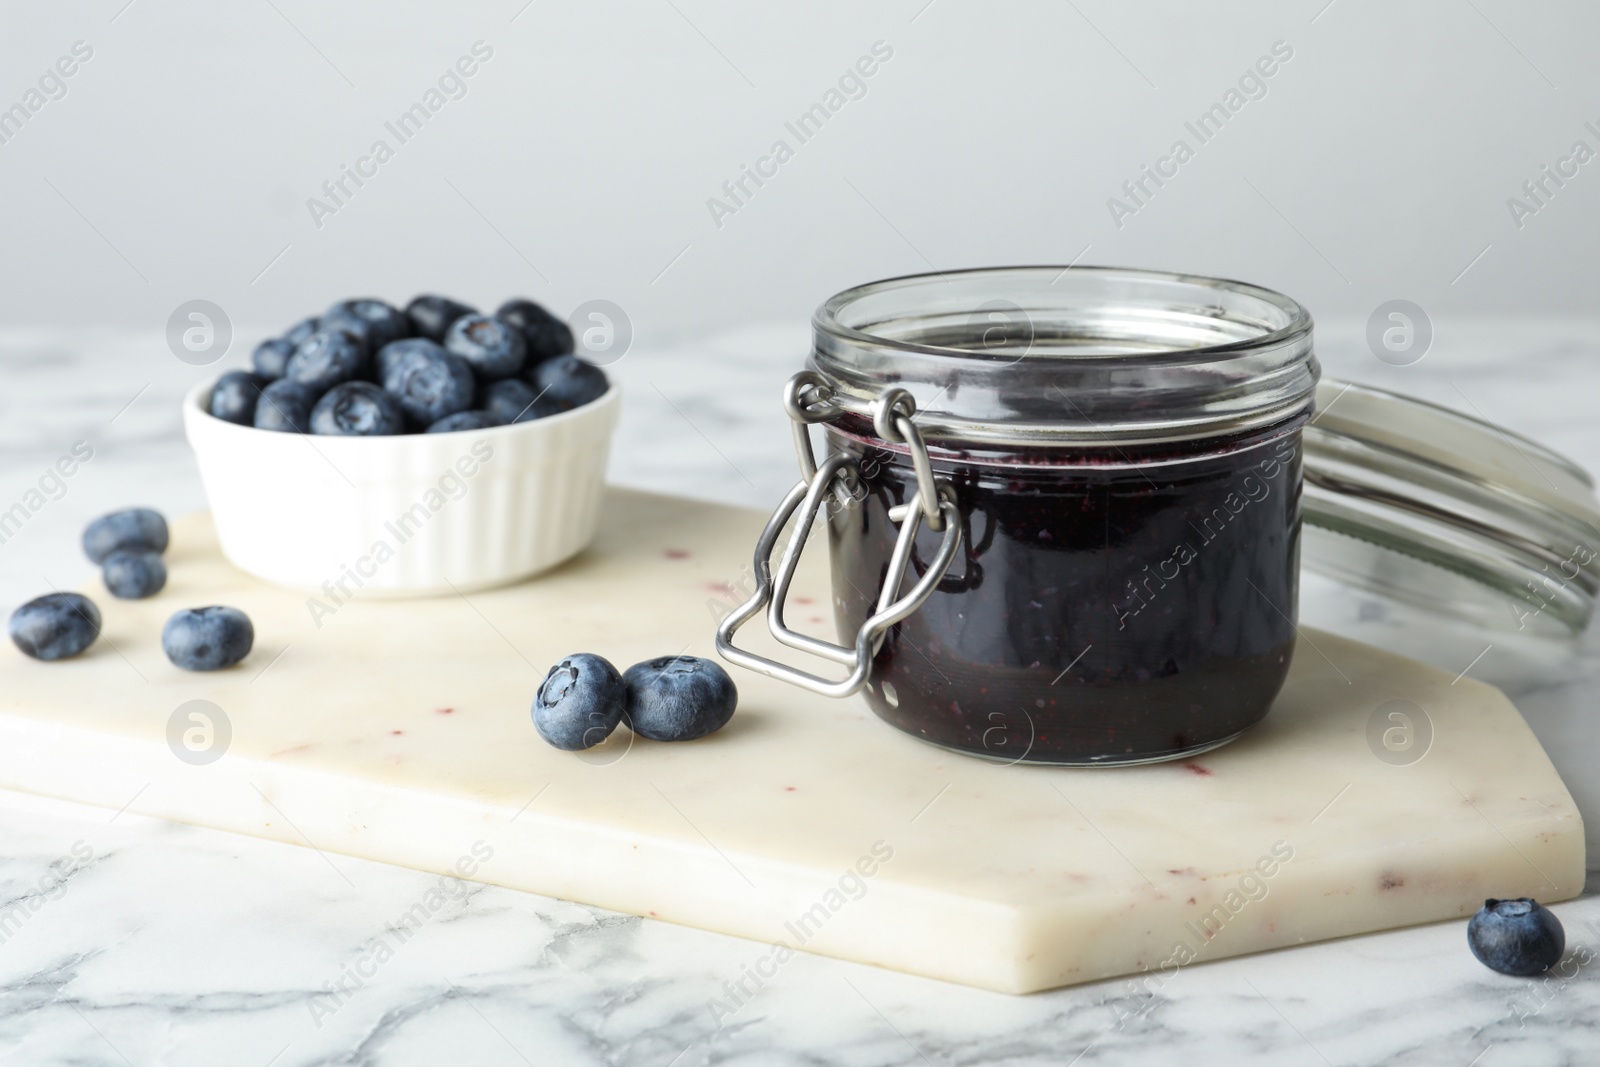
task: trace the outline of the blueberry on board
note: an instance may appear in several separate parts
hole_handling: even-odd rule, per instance
[[[524,422],[559,413],[562,409],[548,398],[542,396],[532,387],[522,380],[513,378],[492,382],[481,390],[479,406],[501,425]]]
[[[165,586],[167,578],[167,570],[161,556],[154,552],[139,550],[119,550],[108,555],[102,563],[102,578],[109,592],[118,599],[141,599],[153,595]]]
[[[364,342],[369,353],[373,353],[389,342],[410,336],[412,331],[410,320],[405,313],[383,301],[373,298],[361,298],[338,302],[331,306],[321,319],[319,329],[346,329]]]
[[[453,322],[464,316],[477,314],[476,309],[446,297],[434,294],[423,294],[416,297],[407,305],[406,314],[416,335],[443,344],[445,333]]]
[[[286,365],[285,378],[308,386],[320,392],[363,376],[368,362],[363,342],[346,330],[318,330],[300,344]]]
[[[570,410],[596,400],[608,390],[608,381],[604,372],[599,368],[573,355],[561,355],[536,365],[530,377],[536,392],[541,394],[560,410]]]
[[[465,360],[480,380],[492,380],[509,377],[521,371],[526,361],[526,343],[519,329],[505,321],[480,315],[470,315],[456,320],[447,331],[444,342],[446,349]]]
[[[495,317],[516,326],[523,335],[527,350],[528,363],[532,364],[574,351],[574,338],[568,325],[535,302],[515,297],[505,302],[497,311]]]
[[[437,421],[427,427],[426,433],[441,433],[472,430],[480,430],[501,425],[489,412],[481,410],[468,410],[453,414]]]
[[[399,403],[393,395],[370,382],[352,381],[335,386],[322,396],[312,410],[310,421],[311,433],[320,435],[375,436],[401,434],[405,432],[405,418]]]
[[[318,329],[320,321],[319,316],[311,316],[297,323],[282,335],[282,340],[287,341],[292,348],[296,348]]]
[[[252,368],[260,378],[272,380],[282,378],[288,361],[298,345],[285,337],[264,339],[254,350],[252,356]]]
[[[549,670],[537,693],[532,708],[533,721],[541,737],[554,747],[567,751],[587,749],[604,742],[621,720],[625,709],[625,690],[623,680],[611,663],[596,654],[579,653],[564,658]]]
[[[165,551],[169,542],[168,524],[159,512],[146,508],[131,508],[109,513],[93,521],[86,527],[82,536],[82,543],[86,556],[98,565],[111,553],[120,549],[135,549],[160,553]]]
[[[691,656],[681,655],[657,658],[634,665],[624,675],[629,721],[634,732],[648,739],[666,742],[692,740],[717,731],[731,719],[737,704],[737,690],[727,672],[713,661]]]
[[[237,664],[251,651],[254,635],[253,626],[247,615],[236,608],[224,606],[209,606],[180,610],[171,616],[163,628],[161,638],[163,651],[174,665],[184,670],[197,671],[219,670]]]
[[[208,401],[208,410],[211,415],[239,425],[252,426],[257,403],[266,379],[252,372],[237,370],[222,374],[213,387]]]
[[[1492,970],[1514,976],[1531,976],[1544,973],[1561,959],[1565,948],[1564,930],[1559,920],[1551,911],[1530,898],[1504,900],[1488,899],[1482,909],[1469,920],[1467,931],[1469,947],[1476,958]]]
[[[74,593],[52,593],[35,598],[16,609],[10,617],[9,632],[13,641],[22,652],[35,659],[50,661],[76,656],[89,647],[100,634],[101,616],[94,603],[84,596]]]
[[[321,393],[313,387],[288,379],[273,381],[262,392],[256,408],[254,426],[260,429],[283,432],[310,433],[310,414]]]
[[[471,369],[465,360],[448,352],[433,342],[416,338],[390,344],[380,352],[381,384],[393,396],[412,425],[424,428],[445,417],[469,409],[473,403],[476,383]],[[398,346],[408,346],[402,354],[392,353]]]

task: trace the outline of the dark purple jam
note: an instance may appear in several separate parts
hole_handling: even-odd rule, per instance
[[[1101,763],[1148,761],[1198,752],[1234,737],[1264,717],[1287,675],[1295,637],[1300,521],[1300,427],[1302,416],[1246,439],[1202,441],[1180,446],[1037,451],[1001,457],[934,455],[935,473],[954,484],[963,526],[962,549],[932,598],[888,633],[874,662],[867,699],[880,718],[937,745],[1007,761]],[[897,533],[886,512],[912,495],[916,480],[908,459],[871,436],[870,425],[830,426],[829,441],[860,462],[864,492],[856,506],[836,509],[829,519],[837,620],[846,645],[874,605]],[[922,528],[911,566],[919,576],[936,552],[942,534]]]

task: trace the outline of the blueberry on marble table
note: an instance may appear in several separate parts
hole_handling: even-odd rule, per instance
[[[563,355],[542,362],[535,367],[530,376],[534,390],[562,410],[570,410],[596,400],[608,390],[608,383],[605,373],[599,368],[573,355]]]
[[[287,362],[284,377],[324,392],[338,384],[363,377],[369,364],[363,342],[346,330],[318,330],[300,344]]]
[[[328,391],[316,404],[311,413],[310,425],[312,434],[350,436],[377,436],[401,434],[405,432],[405,417],[400,405],[394,396],[370,382],[356,381],[341,384]]]
[[[239,425],[252,425],[258,399],[267,380],[261,376],[248,371],[234,370],[221,375],[213,387],[208,401],[208,410],[211,415]]]
[[[290,341],[287,337],[265,339],[256,346],[252,354],[252,368],[258,376],[264,379],[275,380],[283,377],[287,363],[297,347],[297,342]]]
[[[76,656],[89,647],[100,634],[101,616],[96,606],[88,598],[76,593],[51,593],[31,600],[15,610],[9,619],[9,632],[12,640],[23,653],[35,659],[50,661]]]
[[[414,298],[406,307],[406,313],[415,335],[443,344],[446,332],[454,321],[464,316],[478,314],[473,307],[436,294],[423,294]]]
[[[388,344],[378,355],[382,388],[393,396],[412,425],[423,429],[446,417],[471,408],[476,384],[472,370],[467,361],[426,339],[414,338]]]
[[[1514,976],[1531,976],[1544,973],[1561,960],[1565,947],[1564,929],[1551,910],[1529,898],[1503,900],[1487,899],[1483,908],[1471,918],[1467,930],[1469,947],[1476,958],[1492,970]]]
[[[493,382],[481,390],[479,406],[501,425],[525,422],[560,413],[562,409],[554,401],[541,395],[529,384],[519,379],[512,378]]]
[[[118,599],[141,599],[153,595],[165,586],[167,579],[167,570],[161,556],[155,552],[140,550],[118,550],[108,555],[102,563],[102,578],[109,592]]]
[[[364,342],[369,353],[375,352],[389,342],[410,336],[412,332],[411,322],[406,313],[381,300],[373,298],[360,298],[334,303],[322,317],[319,329],[341,329],[349,331]]]
[[[499,426],[500,422],[486,410],[467,410],[446,417],[428,426],[426,433],[442,433],[484,429]]]
[[[552,746],[567,751],[580,751],[602,743],[613,731],[622,718],[625,710],[625,690],[622,678],[612,664],[598,655],[578,653],[564,658],[549,670],[536,695],[532,709],[533,722],[541,737]]]
[[[446,349],[465,360],[480,379],[485,381],[510,377],[523,369],[527,357],[525,340],[520,330],[506,321],[479,315],[471,315],[458,319],[449,327],[444,342]]]
[[[525,299],[516,298],[506,301],[496,312],[495,317],[516,327],[522,334],[526,346],[528,363],[533,364],[574,351],[574,338],[567,324],[536,303]]]
[[[162,553],[168,547],[169,535],[166,521],[158,511],[146,508],[131,508],[109,513],[91,522],[84,530],[82,543],[86,556],[98,565],[111,553],[120,549],[137,549]]]
[[[310,417],[314,406],[321,395],[316,389],[298,382],[282,379],[269,384],[262,392],[256,408],[254,427],[261,429],[281,432],[310,433]]]
[[[178,611],[169,618],[162,631],[161,640],[163,651],[175,666],[188,671],[208,671],[224,669],[241,661],[252,649],[254,635],[253,626],[247,615],[236,608],[225,606],[208,606]]]
[[[295,349],[319,328],[320,316],[311,316],[297,323],[282,335],[282,339],[288,343]]]
[[[634,732],[648,739],[666,742],[692,740],[717,731],[731,719],[737,704],[737,690],[727,672],[716,663],[699,657],[680,655],[653,659],[631,666],[624,676],[630,725]]]

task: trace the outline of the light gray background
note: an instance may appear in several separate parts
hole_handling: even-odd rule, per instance
[[[174,306],[200,296],[220,303],[240,328],[282,326],[340,295],[369,293],[396,300],[434,288],[483,304],[524,292],[563,312],[592,297],[623,305],[646,342],[754,320],[802,319],[832,291],[881,276],[954,266],[1075,260],[1218,273],[1281,288],[1326,317],[1362,318],[1386,299],[1414,299],[1438,321],[1476,312],[1564,314],[1590,309],[1600,212],[1600,160],[1589,164],[1519,231],[1505,201],[1580,138],[1600,150],[1600,91],[1592,50],[1600,34],[1600,6],[1578,2],[1306,0],[1217,4],[935,0],[737,4],[728,0],[666,0],[317,4],[301,0],[101,0],[86,4],[6,4],[0,17],[0,106],[10,106],[78,39],[95,55],[0,153],[6,232],[0,267],[0,326],[104,324],[159,330]],[[305,203],[479,39],[494,57],[337,215],[316,228]],[[1114,225],[1106,203],[1280,39],[1295,56],[1136,216]],[[880,39],[895,55],[811,142],[800,146],[784,129]],[[738,214],[715,227],[705,201],[783,136],[798,152]]]

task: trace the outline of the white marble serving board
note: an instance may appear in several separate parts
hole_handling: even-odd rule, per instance
[[[1146,970],[1158,986],[1185,963],[1468,914],[1487,896],[1574,897],[1583,886],[1583,826],[1569,795],[1521,716],[1498,690],[1315,631],[1304,634],[1287,687],[1267,721],[1236,743],[1187,763],[1083,771],[991,764],[933,749],[878,722],[860,700],[830,701],[737,670],[741,711],[723,732],[691,745],[637,741],[625,730],[589,754],[558,753],[536,737],[527,708],[547,665],[569,651],[600,651],[620,665],[672,652],[710,655],[714,616],[739,598],[760,513],[613,490],[597,545],[557,573],[510,589],[414,601],[322,597],[322,607],[249,578],[221,560],[204,514],[175,524],[168,587],[151,601],[123,602],[91,589],[106,618],[102,641],[77,661],[38,665],[8,646],[0,654],[0,785],[486,881],[752,938],[749,966],[723,992],[731,1012],[801,949],[1014,993]],[[203,676],[175,670],[159,652],[159,626],[174,609],[210,603],[238,605],[256,621],[256,651],[235,669]],[[1433,735],[1425,757],[1401,765],[1378,758],[1368,724],[1395,700],[1422,709]],[[226,751],[206,764],[184,745],[182,704],[209,700],[226,719]],[[794,586],[791,621],[825,632],[828,592],[821,560],[810,560]]]

